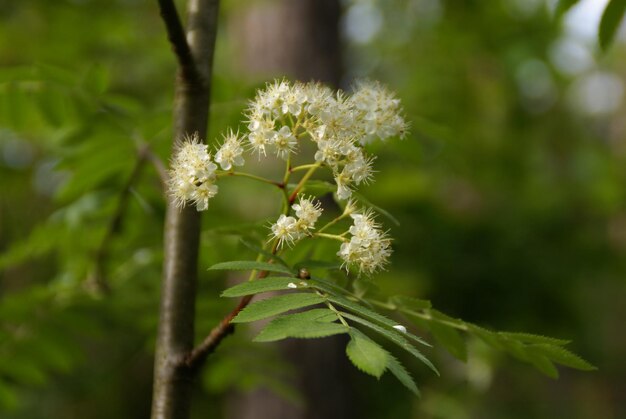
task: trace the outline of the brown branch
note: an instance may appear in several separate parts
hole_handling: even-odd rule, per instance
[[[173,51],[178,61],[180,70],[183,74],[183,78],[190,81],[195,81],[199,80],[196,64],[186,38],[184,30],[175,5],[173,0],[158,0],[161,16],[165,24],[168,38],[172,46]]]
[[[230,322],[249,304],[255,295],[249,295],[242,298],[236,307],[221,320],[216,327],[214,327],[204,340],[190,352],[188,356],[182,359],[182,364],[195,371],[199,370],[208,356],[215,351],[223,339],[234,332],[234,325]],[[268,276],[269,271],[260,271],[257,280],[260,280]],[[277,241],[272,250],[272,254],[275,254],[277,250]]]
[[[199,370],[208,356],[215,351],[224,338],[234,333],[234,326],[231,322],[237,314],[249,304],[253,297],[252,294],[241,299],[237,307],[221,320],[219,324],[214,328],[211,331],[207,336],[187,357],[183,359],[183,363],[188,367],[194,371]]]

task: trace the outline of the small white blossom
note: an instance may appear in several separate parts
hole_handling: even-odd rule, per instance
[[[261,154],[266,155],[266,146],[272,143],[276,135],[276,131],[274,129],[274,121],[258,114],[259,113],[253,113],[249,115],[249,120],[248,127],[250,131],[248,135],[248,139],[251,146],[252,150],[257,152],[260,156]]]
[[[313,229],[315,224],[322,212],[321,204],[318,202],[313,203],[313,197],[309,198],[300,198],[299,202],[293,205],[292,208],[295,212],[296,217],[284,215],[283,213],[271,227],[271,235],[273,239],[278,239],[279,243],[279,248],[285,244],[292,245],[300,239],[310,234],[309,231]]]
[[[276,223],[271,226],[271,234],[274,239],[278,239],[279,247],[282,247],[285,243],[291,245],[301,238],[303,234],[294,217],[281,214]]]
[[[324,162],[332,167],[336,166],[338,162],[341,157],[341,143],[332,139],[325,140],[320,138],[317,142],[318,147],[318,151],[315,153],[314,158],[316,162]]]
[[[393,136],[404,136],[407,129],[407,125],[402,116],[402,109],[399,101],[393,93],[379,83],[366,81],[361,81],[356,86],[355,92],[350,99],[359,115],[356,120],[361,126],[361,130],[364,136],[359,140],[363,144],[370,142],[377,137],[383,140]]]
[[[201,143],[197,133],[193,137],[185,139],[178,149],[172,161],[172,167],[170,171],[169,190],[175,201],[177,206],[181,207],[191,200],[195,204],[198,211],[206,210],[208,207],[208,201],[218,193],[218,187],[214,183],[216,179],[215,173],[217,166],[211,161],[211,157],[207,150],[207,145]]]
[[[223,143],[216,153],[215,156],[215,161],[220,165],[223,170],[231,170],[232,166],[243,166],[245,162],[242,156],[243,149],[239,135],[230,130],[224,137]]]
[[[208,203],[209,199],[215,196],[218,192],[218,185],[212,184],[205,182],[198,186],[193,192],[190,199],[194,202],[198,211],[203,211],[208,209]]]
[[[295,283],[291,282],[287,284],[287,288],[294,289],[298,288],[297,287],[297,285]]]
[[[297,141],[291,130],[288,126],[283,126],[276,134],[272,140],[272,144],[276,150],[277,156],[285,160],[286,160],[289,155],[295,148]]]
[[[290,114],[297,117],[302,112],[303,106],[306,102],[308,97],[307,93],[302,84],[297,83],[287,91],[283,96],[282,101],[281,112],[284,114]]]
[[[351,157],[351,161],[346,164],[343,171],[346,177],[348,177],[354,181],[354,183],[358,185],[363,182],[367,184],[373,177],[373,171],[372,167],[375,157],[366,157],[362,151],[357,148],[358,151]]]
[[[316,222],[321,215],[322,212],[321,203],[318,201],[314,203],[313,201],[313,197],[307,199],[301,197],[298,203],[293,205],[292,208],[298,218],[298,222],[304,230],[313,229]]]
[[[353,220],[353,224],[348,231],[352,236],[349,241],[342,244],[338,253],[337,253],[346,265],[354,265],[358,268],[360,272],[369,275],[384,267],[388,263],[388,259],[391,253],[390,243],[391,241],[374,220],[371,212],[367,212],[362,214],[354,213],[350,215]]]
[[[345,200],[351,197],[352,193],[351,185],[352,181],[349,175],[343,172],[335,176],[335,182],[337,185],[337,197],[341,200]]]

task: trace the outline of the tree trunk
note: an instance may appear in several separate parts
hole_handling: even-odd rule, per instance
[[[168,199],[166,220],[164,228],[164,266],[159,325],[155,360],[152,408],[152,419],[185,419],[189,417],[194,371],[183,362],[193,348],[198,247],[200,226],[200,214],[192,207],[178,209],[172,199]],[[179,69],[175,84],[175,102],[173,119],[174,131],[174,146],[185,137],[197,132],[203,140],[206,136],[208,121],[210,86],[219,0],[189,0],[186,35],[182,33],[180,24],[176,25],[178,18],[172,1],[160,0],[161,12],[166,24],[169,36],[179,61]],[[185,60],[185,37],[192,60]],[[176,40],[177,30],[182,35]]]

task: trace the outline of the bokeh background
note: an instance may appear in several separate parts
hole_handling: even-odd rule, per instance
[[[624,30],[605,53],[597,45],[598,24],[606,0],[582,0],[559,19],[554,17],[555,2],[536,0],[453,1],[449,0],[262,1],[224,0],[221,9],[213,89],[209,143],[228,126],[238,127],[243,108],[256,89],[275,77],[317,79],[348,90],[355,77],[378,79],[398,92],[411,125],[410,137],[375,145],[377,180],[362,193],[398,218],[401,226],[387,225],[395,239],[392,268],[375,279],[385,291],[430,299],[435,307],[451,315],[498,330],[524,331],[573,340],[570,348],[600,368],[595,373],[561,369],[558,381],[468,338],[469,362],[459,362],[437,346],[430,353],[443,373],[439,379],[420,365],[408,363],[424,395],[417,400],[390,378],[377,381],[339,363],[315,380],[306,371],[320,369],[315,357],[335,350],[322,342],[312,350],[289,350],[289,356],[275,346],[251,343],[246,332],[230,337],[210,360],[194,396],[194,417],[259,418],[316,417],[315,406],[330,399],[336,417],[461,419],[470,418],[626,418],[626,131],[623,93],[626,70]],[[171,142],[171,118],[175,65],[155,1],[143,0],[0,0],[0,415],[3,419],[149,417],[152,361],[159,297],[164,206],[157,170],[148,164],[126,196],[120,195],[135,167],[137,148],[147,144],[167,163]],[[253,184],[233,182],[223,185],[203,223],[197,329],[202,337],[233,302],[215,299],[226,278],[205,271],[212,263],[253,254],[239,240],[242,235],[264,235],[263,222],[276,211],[275,197]],[[126,199],[122,220],[107,239],[114,214]],[[106,280],[112,291],[107,295],[93,290],[99,280]],[[314,380],[326,383],[326,393],[306,389]],[[244,234],[233,226],[247,222]]]

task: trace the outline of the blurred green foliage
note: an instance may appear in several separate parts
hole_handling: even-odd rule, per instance
[[[384,292],[430,299],[441,310],[474,323],[500,329],[532,332],[574,340],[574,349],[600,368],[595,374],[566,371],[554,382],[469,340],[466,365],[435,348],[429,355],[436,358],[444,379],[433,379],[426,369],[405,359],[424,394],[417,400],[387,377],[379,383],[355,373],[355,388],[362,402],[360,417],[481,418],[625,418],[623,354],[626,348],[622,324],[626,294],[626,154],[623,113],[624,43],[619,39],[602,55],[594,38],[581,40],[568,31],[567,18],[586,1],[572,7],[559,21],[541,1],[478,1],[394,0],[345,3],[346,79],[365,76],[383,81],[399,92],[412,126],[411,138],[375,146],[377,181],[362,194],[392,213],[401,226],[385,221],[395,239],[392,268],[375,279]],[[118,206],[119,196],[135,165],[139,148],[146,144],[166,162],[171,142],[172,89],[175,66],[154,2],[145,0],[25,0],[0,3],[0,412],[7,418],[72,417],[147,417],[150,404],[152,355],[158,307],[164,206],[158,172],[148,163],[134,186],[119,229],[107,245],[107,255],[100,267],[96,257]],[[223,275],[205,269],[220,261],[254,257],[233,226],[241,220],[251,223],[244,236],[251,241],[265,239],[264,219],[276,209],[267,192],[245,182],[225,184],[203,222],[197,328],[199,337],[205,334],[232,303],[214,298],[226,287]],[[222,413],[225,392],[266,386],[297,403],[300,397],[282,381],[294,372],[269,348],[238,332],[211,359],[193,404],[196,417]],[[230,13],[247,6],[242,2],[226,2],[221,15],[209,141],[228,125],[236,126],[245,102],[263,81],[239,69],[228,25]],[[110,296],[93,291],[96,274],[111,284]],[[439,336],[455,349],[457,336]],[[372,33],[358,35],[366,22]]]

